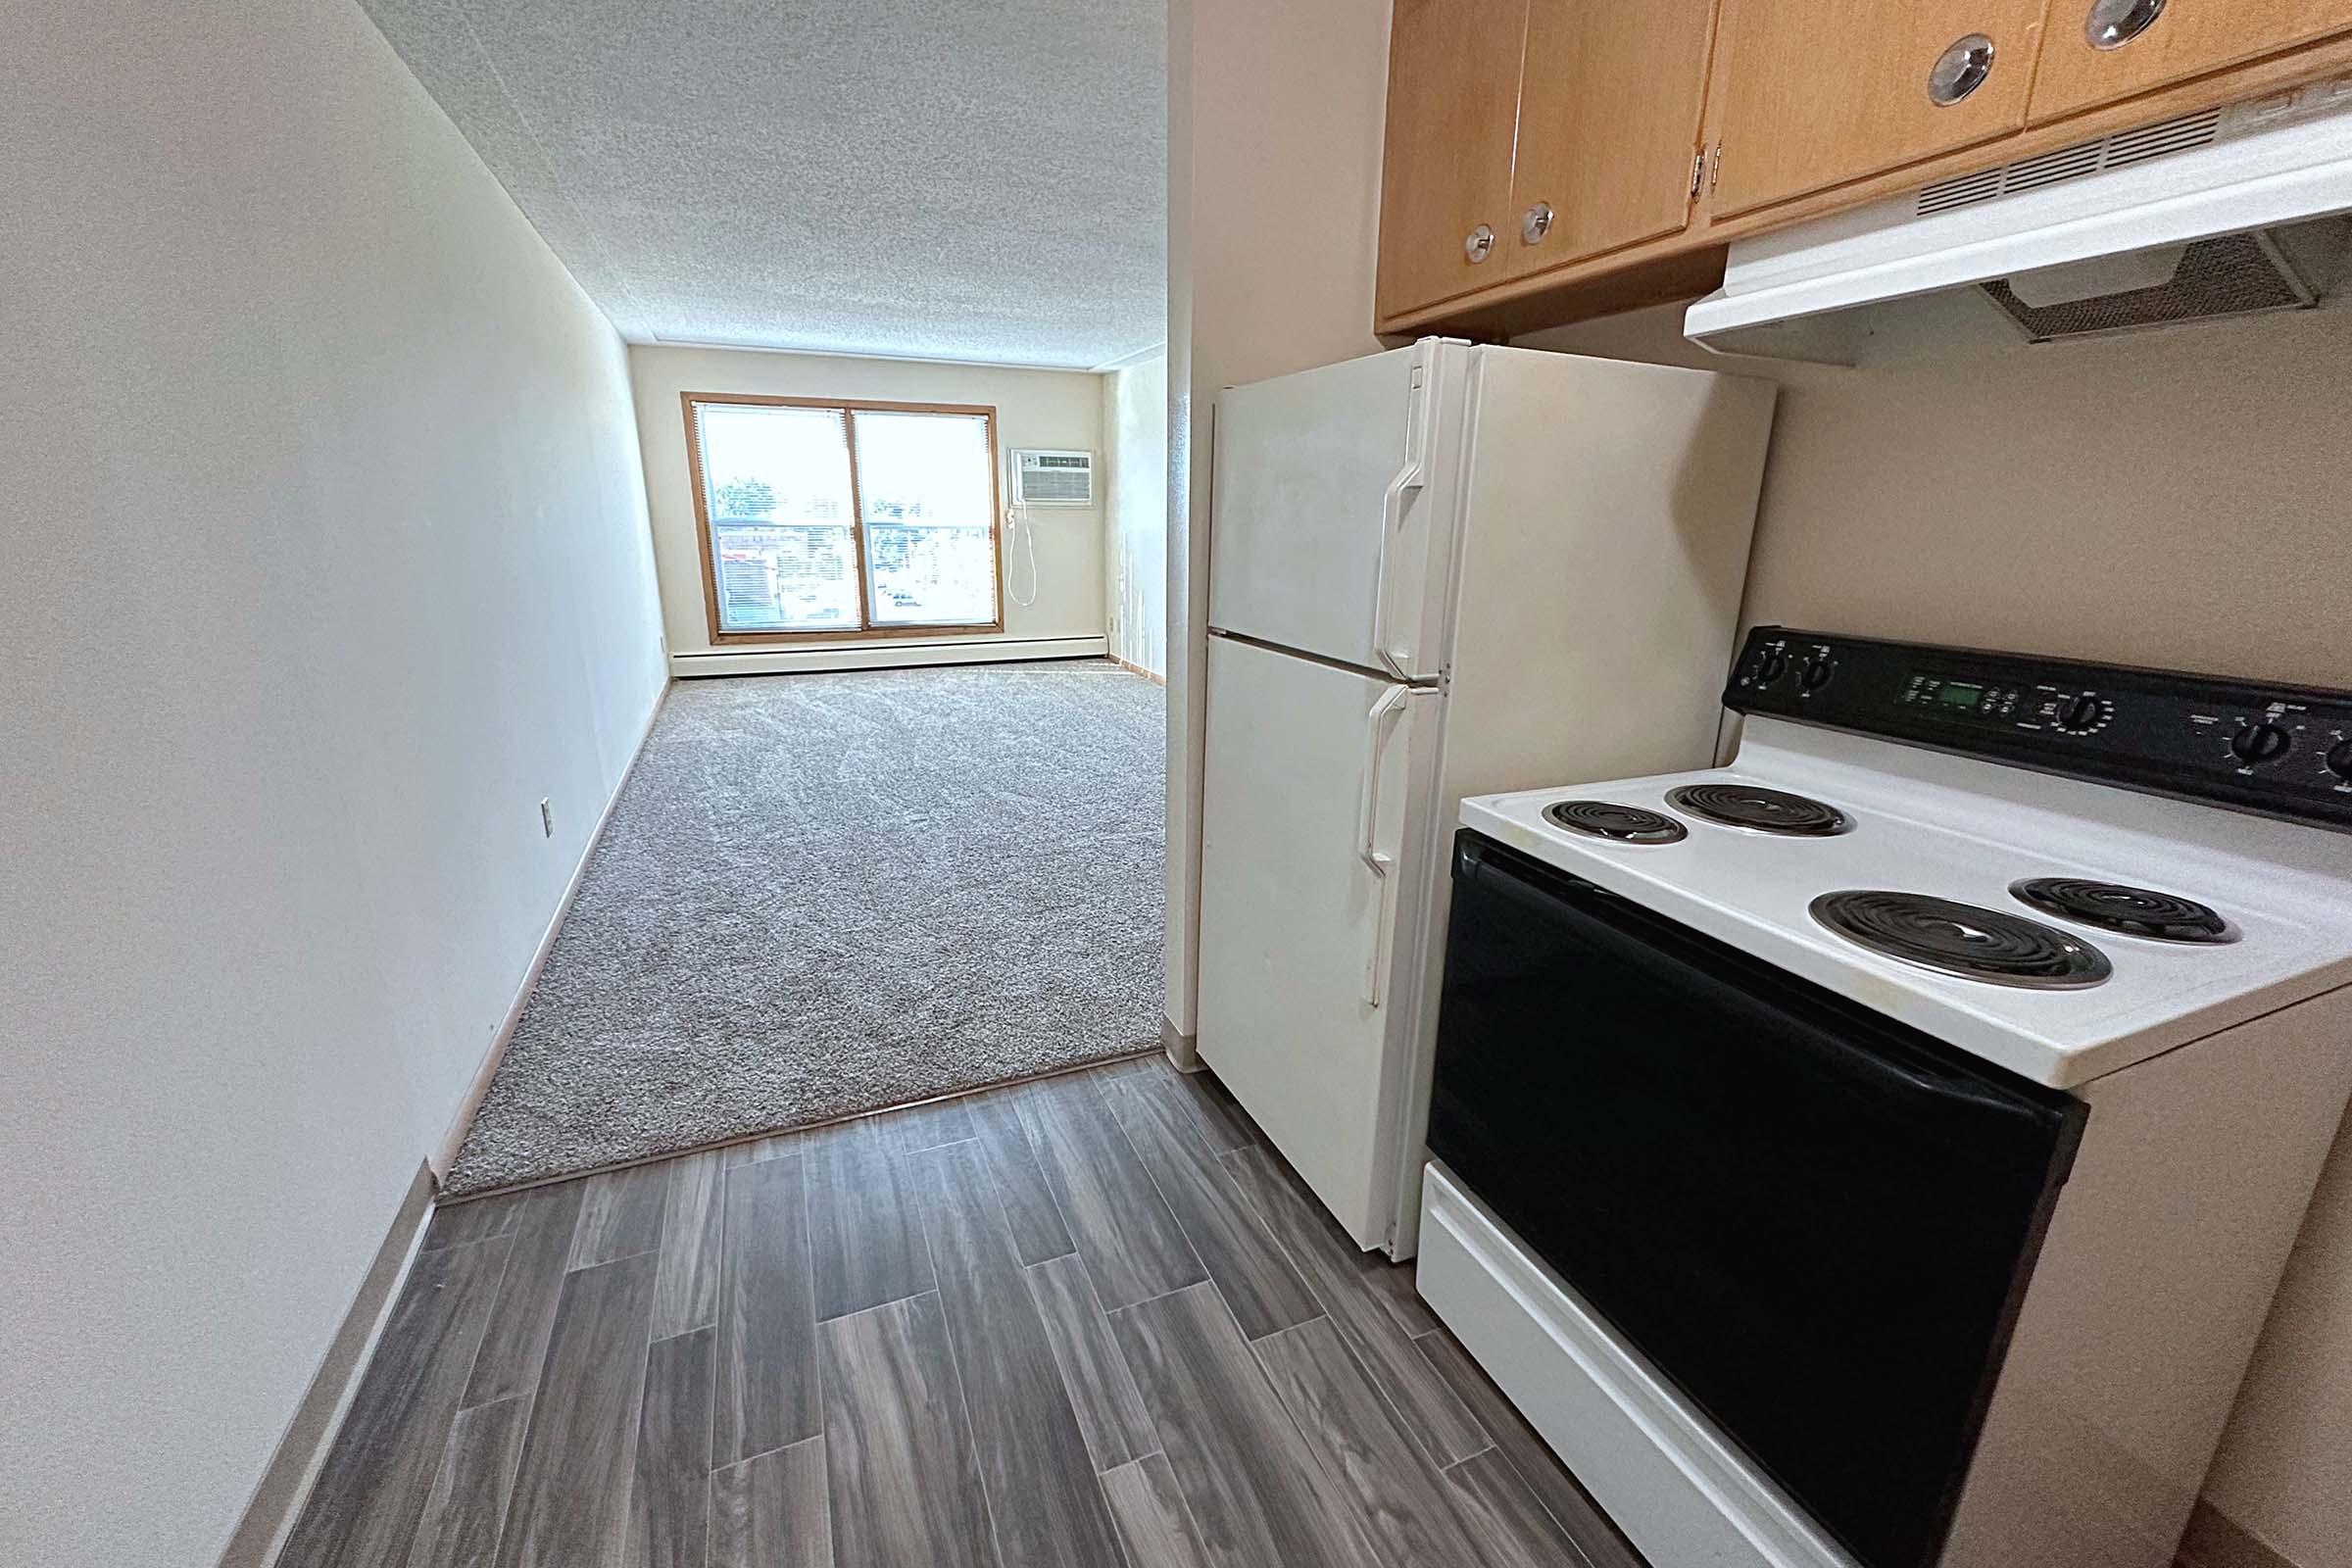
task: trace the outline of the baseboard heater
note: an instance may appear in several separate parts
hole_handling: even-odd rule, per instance
[[[1106,639],[1098,636],[1069,638],[993,639],[984,641],[907,640],[811,647],[728,648],[671,654],[669,661],[672,675],[682,678],[800,671],[811,672],[1107,657]]]

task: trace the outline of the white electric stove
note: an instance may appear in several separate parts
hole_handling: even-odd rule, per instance
[[[1923,750],[1899,742],[1750,717],[1734,766],[1634,780],[1470,799],[1462,804],[1462,823],[2046,1085],[2067,1088],[2352,979],[2352,836]],[[2108,960],[2108,973],[2090,984],[2037,984],[2032,964],[1999,980],[1928,967],[1863,945],[1812,915],[1812,901],[1843,890],[1880,890],[1958,903],[2041,926]],[[1773,831],[1723,824],[1669,799],[1692,785],[1739,804],[1760,789],[1826,805],[1842,818],[1836,832]],[[1565,825],[1551,810],[1591,800],[1658,813],[1685,831],[1670,843],[1641,843]],[[2155,895],[2172,905],[2121,896],[2097,922],[2014,894],[2015,885],[2059,880]],[[1985,922],[1948,947],[1963,965],[1977,947],[1998,966],[2022,934]],[[1933,943],[1936,913],[1922,909],[1923,932]]]
[[[1654,1562],[1862,1568],[2158,1568],[2170,1562],[2352,1088],[2352,695],[1765,629],[1752,633],[1726,693],[1746,727],[1731,766],[1465,800],[1439,1037],[1420,1263],[1421,1290]]]

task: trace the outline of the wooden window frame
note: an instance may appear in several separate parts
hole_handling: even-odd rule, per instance
[[[1002,635],[1004,630],[1005,580],[996,406],[686,391],[681,396],[709,638],[712,646],[786,645],[818,642],[845,644],[893,641],[906,638]],[[853,511],[852,529],[861,625],[854,629],[725,629],[722,625],[707,487],[696,416],[697,404],[843,410]],[[855,423],[858,412],[931,414],[981,416],[985,421],[990,486],[989,537],[994,572],[995,618],[987,622],[934,622],[882,626],[872,625],[872,582],[867,568],[866,538]]]

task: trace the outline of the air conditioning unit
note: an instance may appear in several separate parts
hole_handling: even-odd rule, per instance
[[[1010,452],[1012,503],[1026,507],[1055,507],[1082,508],[1095,506],[1094,482],[1095,455],[1087,451],[1015,450]]]

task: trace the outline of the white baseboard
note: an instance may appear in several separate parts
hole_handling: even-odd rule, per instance
[[[220,1568],[269,1568],[283,1546],[358,1388],[391,1307],[413,1262],[430,1215],[435,1181],[431,1170],[420,1165],[358,1292],[319,1363],[220,1560]]]
[[[668,698],[670,688],[666,683],[646,720],[630,758],[585,842],[558,905],[545,929],[509,1007],[441,1143],[427,1161],[436,1184],[445,1181],[500,1064],[580,887],[591,859]]]
[[[1197,1072],[1201,1066],[1196,1036],[1179,1031],[1173,1022],[1163,1016],[1160,1026],[1161,1046],[1171,1062],[1182,1072]]]
[[[803,671],[832,671],[876,668],[897,668],[964,663],[1107,657],[1106,641],[1102,636],[1054,638],[919,641],[913,640],[818,647],[733,648],[671,654],[670,664],[672,675],[681,678]]]

